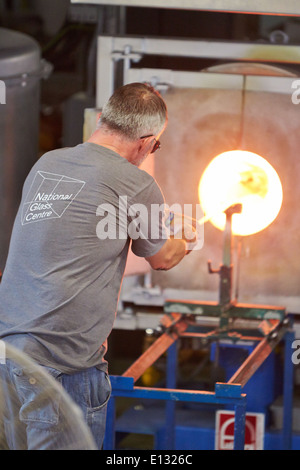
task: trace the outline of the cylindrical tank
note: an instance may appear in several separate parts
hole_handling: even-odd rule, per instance
[[[39,109],[40,97],[40,80],[47,72],[48,64],[41,60],[40,48],[37,42],[30,37],[21,33],[3,28],[0,28],[0,117],[0,251],[0,270],[3,271],[7,255],[11,231],[20,200],[23,183],[30,169],[38,157]]]

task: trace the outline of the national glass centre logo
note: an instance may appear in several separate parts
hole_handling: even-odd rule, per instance
[[[29,190],[22,208],[22,213],[21,220],[23,225],[34,222],[62,217],[66,210],[82,189],[86,182],[63,175],[56,174],[43,171],[37,171]]]

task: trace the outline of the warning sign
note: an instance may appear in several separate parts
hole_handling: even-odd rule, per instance
[[[234,446],[234,423],[235,411],[219,410],[216,414],[216,422],[215,445],[215,450],[233,450]],[[264,434],[264,421],[265,417],[263,413],[246,413],[245,426],[245,443],[244,450],[263,450]]]

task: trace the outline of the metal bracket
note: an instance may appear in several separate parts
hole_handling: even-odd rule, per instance
[[[243,84],[243,77],[235,74],[227,74],[202,72],[174,71],[159,69],[148,69],[130,68],[130,61],[137,61],[145,55],[149,54],[158,56],[204,58],[223,60],[241,60],[251,62],[268,63],[272,62],[283,63],[300,63],[299,46],[287,44],[268,44],[199,40],[175,39],[136,37],[125,37],[99,36],[97,50],[97,88],[96,107],[100,109],[112,94],[114,90],[114,66],[116,61],[126,59],[124,78],[124,84],[134,81],[145,81],[156,80],[163,87],[169,86],[207,88],[237,89],[264,90],[269,92],[290,93],[292,83],[295,77],[285,77],[251,76],[247,77],[247,85]]]
[[[132,52],[132,48],[130,45],[126,45],[123,50],[124,51],[116,51],[112,52],[111,57],[114,61],[118,61],[122,60],[136,63],[140,61],[142,57],[141,53]]]

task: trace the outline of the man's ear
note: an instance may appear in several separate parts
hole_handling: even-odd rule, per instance
[[[153,138],[153,136],[151,136],[141,139],[140,140],[140,149],[145,148],[146,148],[150,145],[149,144]]]
[[[99,120],[102,114],[102,112],[98,112],[100,113],[97,113],[97,122]]]

